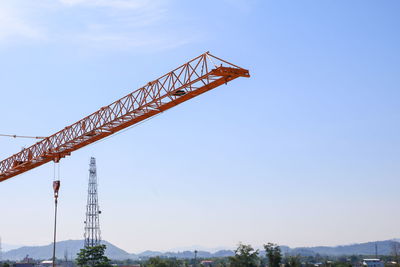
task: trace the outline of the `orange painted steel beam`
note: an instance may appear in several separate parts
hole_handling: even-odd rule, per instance
[[[73,124],[23,150],[0,162],[0,181],[3,181],[51,161],[57,162],[62,158],[69,155],[73,151],[111,135],[125,128],[129,127],[201,94],[240,77],[250,77],[249,71],[212,55],[208,52],[197,57],[155,80],[136,90],[126,96],[80,120]]]

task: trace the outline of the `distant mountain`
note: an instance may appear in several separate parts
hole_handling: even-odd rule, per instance
[[[216,252],[212,255],[215,257],[226,257],[233,256],[235,254],[234,251],[230,250],[221,250]]]
[[[290,249],[288,254],[313,255],[319,254],[322,255],[337,255],[335,256],[342,255],[375,255],[375,244],[378,250],[378,255],[390,255],[392,248],[393,242],[398,242],[397,239],[390,240],[371,242],[356,244],[340,246],[330,247],[326,246],[308,247]]]
[[[218,247],[208,247],[197,245],[193,245],[191,246],[177,247],[169,250],[169,252],[188,251],[196,251],[194,250],[201,251],[207,251],[213,253],[223,250],[232,250],[235,248],[233,247],[220,246]]]
[[[21,260],[28,255],[30,258],[39,259],[50,259],[52,256],[52,252],[53,244],[42,246],[26,246],[11,250],[3,253],[2,258],[10,260]],[[84,240],[68,240],[66,241],[61,241],[56,243],[56,257],[63,260],[66,256],[70,259],[75,258],[77,254],[84,245]],[[130,254],[106,241],[102,241],[107,247],[106,254],[109,258],[116,259],[132,259],[136,258],[134,254]]]
[[[182,259],[188,258],[192,258],[196,257],[194,251],[171,252],[165,252],[149,251],[145,251],[145,252],[137,254],[136,255],[137,257],[141,258],[160,257],[175,258]],[[201,258],[222,257],[233,256],[234,252],[230,250],[221,250],[213,253],[205,251],[198,251],[197,254],[197,258]]]
[[[144,258],[149,257],[153,257],[162,256],[163,254],[162,252],[154,251],[146,250],[148,251],[145,251],[141,253],[140,253],[136,256],[143,257],[141,258],[146,257]]]
[[[19,248],[23,246],[24,245],[16,245],[12,244],[2,243],[1,246],[3,252],[9,251],[10,250]]]
[[[297,255],[308,256],[314,256],[318,254],[323,255],[337,256],[346,255],[375,255],[375,245],[377,245],[379,255],[390,255],[392,243],[398,241],[398,239],[394,239],[392,240],[380,241],[355,244],[340,246],[330,247],[326,246],[306,247],[291,248],[287,246],[281,246],[281,250],[283,254]],[[168,252],[164,253],[152,251],[147,251],[136,255],[141,258],[155,257],[156,256],[164,257],[187,258],[194,258],[194,251],[172,252]],[[214,253],[203,251],[199,251],[197,256],[201,258],[218,257],[226,257],[234,255],[234,251],[230,250],[221,250]],[[264,256],[265,252],[260,250],[260,255]]]
[[[345,255],[375,255],[375,245],[377,245],[379,255],[390,255],[392,244],[400,239],[391,239],[393,240],[379,241],[331,247],[326,246],[306,247],[290,248],[286,246],[281,246],[282,253],[287,254],[309,256],[315,256],[315,254],[336,256]],[[118,260],[146,258],[159,256],[159,257],[188,258],[194,258],[195,255],[193,250],[189,251],[173,252],[145,251],[138,254],[131,254],[121,249],[106,241],[102,242],[107,245],[106,255],[110,258]],[[3,259],[16,260],[21,260],[26,256],[36,259],[50,259],[52,254],[52,244],[44,246],[26,246],[11,250],[3,253]],[[67,254],[68,259],[74,259],[79,251],[83,246],[83,240],[69,240],[57,242],[57,252],[56,257],[63,260]],[[201,250],[199,250],[197,256],[200,258],[223,257],[233,256],[235,251],[229,250],[220,250],[213,253]],[[261,256],[265,254],[265,251],[260,251]]]

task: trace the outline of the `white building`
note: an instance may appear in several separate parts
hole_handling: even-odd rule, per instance
[[[384,267],[384,263],[379,259],[364,259],[363,261],[363,265],[367,267]]]

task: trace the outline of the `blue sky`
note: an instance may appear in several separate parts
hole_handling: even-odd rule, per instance
[[[86,196],[89,158],[97,157],[100,186],[101,224],[103,238],[130,252],[139,252],[147,249],[160,250],[196,245],[207,247],[234,246],[240,241],[257,246],[267,242],[296,246],[342,244],[399,237],[398,189],[400,185],[400,111],[399,100],[400,68],[399,1],[345,0],[258,1],[254,0],[188,1],[71,0],[13,1],[0,2],[0,80],[2,121],[0,133],[28,135],[49,135],[121,97],[194,57],[206,51],[250,70],[251,79],[239,79],[183,104],[133,129],[75,152],[61,162],[61,177],[59,239],[82,239]],[[1,215],[0,234],[4,243],[33,245],[50,243],[52,239],[53,201],[52,194],[53,164],[48,164],[0,184]],[[2,139],[0,143],[0,157],[4,158],[31,144],[29,140]]]

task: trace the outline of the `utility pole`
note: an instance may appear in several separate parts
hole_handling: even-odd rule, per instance
[[[0,262],[2,262],[2,241],[0,236]]]
[[[56,247],[56,241],[57,217],[57,212],[58,198],[58,194],[60,186],[60,181],[58,180],[54,181],[53,180],[53,185],[55,204],[55,208],[54,227],[54,234],[53,247],[53,251],[52,266],[55,267],[55,263],[56,255],[55,257]]]
[[[375,244],[375,254],[377,260],[378,258],[378,246],[376,242]]]

